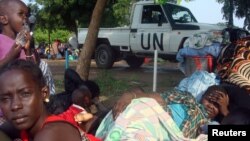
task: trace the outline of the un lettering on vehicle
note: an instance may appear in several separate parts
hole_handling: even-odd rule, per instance
[[[163,40],[164,34],[162,33],[141,33],[141,48],[145,50],[151,50],[149,49],[153,48],[153,50],[157,50],[164,51],[164,47],[163,44],[164,46]]]

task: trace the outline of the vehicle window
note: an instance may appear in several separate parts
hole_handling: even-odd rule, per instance
[[[168,10],[170,13],[170,15],[173,21],[177,23],[186,23],[197,22],[197,21],[192,14],[189,9],[188,9],[184,7],[179,6],[171,4],[166,4],[165,6],[164,4],[164,9]]]
[[[153,24],[151,23],[155,24],[153,23],[157,24],[161,22],[162,23],[167,23],[167,21],[163,12],[160,6],[158,5],[146,5],[148,6],[143,6],[142,16],[141,23],[146,24]]]

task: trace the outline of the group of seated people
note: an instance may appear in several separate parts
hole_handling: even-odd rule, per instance
[[[135,88],[124,93],[117,101],[111,110],[102,105],[98,98],[100,92],[97,84],[92,81],[83,81],[75,71],[71,69],[67,69],[65,73],[65,92],[54,95],[49,95],[49,90],[45,82],[41,71],[38,66],[29,61],[21,60],[16,60],[1,69],[0,74],[0,105],[3,116],[6,121],[1,126],[0,136],[7,135],[6,139],[13,140],[18,137],[24,141],[57,140],[69,140],[73,141],[82,140],[142,140],[207,140],[207,125],[212,124],[250,124],[250,107],[248,91],[234,84],[224,83],[217,85],[209,86],[199,101],[190,93],[173,88],[161,93],[146,93],[140,88]],[[98,108],[97,112],[92,112],[90,107],[94,104]]]

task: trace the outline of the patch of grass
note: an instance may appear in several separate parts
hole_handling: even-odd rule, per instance
[[[96,80],[94,81],[99,85],[100,89],[101,95],[109,97],[116,96],[118,96],[122,94],[122,92],[123,92],[130,88],[129,82],[125,80],[120,79],[120,80],[115,79],[112,75],[113,74],[109,72],[106,70],[102,70],[98,75]]]
[[[117,97],[121,95],[124,92],[134,87],[141,87],[143,88],[148,87],[148,84],[138,81],[139,79],[137,75],[131,75],[128,77],[121,77],[117,78],[108,70],[101,70],[97,75],[96,79],[94,80],[98,85],[100,88],[100,93],[101,95],[109,98],[112,97]],[[59,79],[54,79],[54,81],[56,89],[56,93],[59,93],[64,91],[64,84],[63,80],[58,78]],[[150,89],[151,91],[151,88]]]
[[[55,86],[56,90],[56,93],[59,93],[64,91],[64,84],[63,80],[54,79]]]

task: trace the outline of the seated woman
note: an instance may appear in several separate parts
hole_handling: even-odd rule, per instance
[[[5,118],[12,123],[15,128],[21,131],[21,137],[23,141],[40,141],[44,140],[49,141],[57,141],[61,140],[66,141],[72,141],[95,140],[100,140],[86,133],[77,126],[60,117],[55,115],[51,115],[47,110],[45,105],[49,96],[49,90],[41,71],[38,66],[31,62],[23,60],[16,60],[1,69],[0,74],[0,107],[2,111]]]

